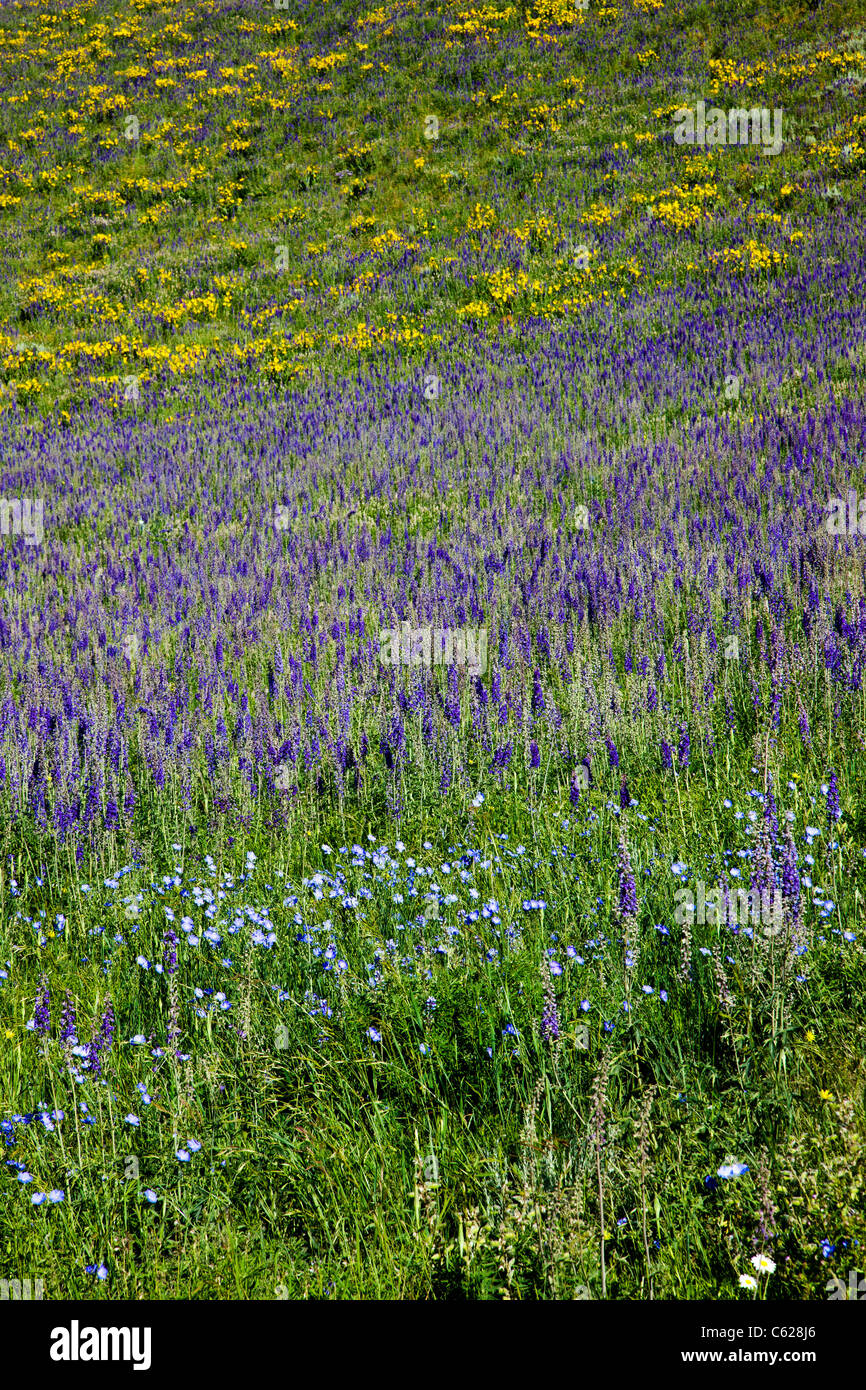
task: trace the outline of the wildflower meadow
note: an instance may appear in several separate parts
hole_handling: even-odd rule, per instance
[[[0,1296],[34,1301],[436,1300],[702,1302],[754,1321],[759,1303],[866,1300],[866,390],[866,8],[855,1],[519,0],[496,7],[291,0],[23,0],[0,4],[0,1177]]]

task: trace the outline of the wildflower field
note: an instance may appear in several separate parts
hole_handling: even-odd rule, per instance
[[[0,1092],[0,1281],[43,1280],[45,1298],[67,1300],[821,1300],[866,1297],[866,566],[866,195],[866,6],[847,0],[762,7],[748,0],[525,0],[488,7],[249,0],[65,4],[0,4]]]

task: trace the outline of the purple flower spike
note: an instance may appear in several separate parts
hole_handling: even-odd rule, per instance
[[[35,1030],[38,1035],[47,1036],[50,1032],[50,996],[47,981],[47,976],[43,974],[40,981],[40,986],[36,1001],[35,1018]]]

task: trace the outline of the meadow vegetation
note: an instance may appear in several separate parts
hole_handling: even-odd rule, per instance
[[[866,431],[863,304],[866,17],[854,1],[801,5],[541,0],[492,7],[131,1],[52,8],[25,0],[0,12],[0,503],[0,1130],[4,1143],[0,1278],[44,1278],[46,1298],[825,1299],[866,1251],[866,976],[863,951],[866,598],[860,504]],[[783,146],[676,143],[674,115],[697,106],[782,111]],[[486,633],[485,669],[384,655],[380,634],[403,627]],[[726,910],[741,888],[781,896],[781,921]],[[41,539],[16,524],[12,500],[43,499]],[[688,912],[718,885],[726,912]]]

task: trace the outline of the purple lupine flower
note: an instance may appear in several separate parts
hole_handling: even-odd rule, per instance
[[[839,797],[837,781],[835,771],[831,771],[827,794],[827,809],[828,823],[832,823],[841,819],[842,813]]]
[[[171,928],[164,933],[164,940],[166,944],[163,953],[163,960],[165,964],[167,975],[173,975],[177,967],[177,945],[178,939],[176,934]]]
[[[663,769],[672,770],[673,766],[672,747],[664,738],[661,742],[661,756]]]
[[[726,728],[730,731],[734,730],[736,718],[733,704],[729,696],[726,691],[724,698],[725,722]]]
[[[771,785],[767,792],[764,810],[764,814],[765,822],[774,845],[778,843],[779,839],[779,826],[777,808]]]
[[[111,1048],[115,1027],[115,1016],[110,996],[106,997],[106,1005],[100,1027],[100,1050],[107,1050]]]
[[[756,908],[759,903],[769,905],[769,893],[776,888],[776,873],[769,830],[765,821],[761,821],[758,826],[755,847],[753,853],[751,882],[752,900]]]
[[[540,766],[540,752],[536,741],[532,740],[530,743],[530,768],[536,768]]]
[[[609,765],[611,769],[617,769],[619,766],[619,755],[613,740],[607,735],[605,740],[609,759]]]
[[[105,1009],[97,1032],[95,1032],[88,1047],[88,1057],[92,1076],[101,1077],[102,1072],[101,1053],[111,1047],[115,1028],[115,1016],[110,997],[107,997]]]
[[[686,726],[682,726],[680,739],[678,747],[678,758],[679,766],[684,769],[688,768],[690,759],[690,737]]]
[[[619,841],[618,871],[619,875],[619,899],[618,903],[619,919],[623,926],[627,940],[632,939],[637,922],[638,905],[635,879],[626,838],[623,832]]]
[[[510,764],[512,756],[512,744],[510,741],[498,748],[494,751],[494,755],[490,770],[503,770],[508,768]]]
[[[77,1045],[76,1010],[70,993],[67,989],[65,993],[65,1002],[61,1012],[60,1023],[60,1040],[62,1044]]]
[[[558,1014],[554,986],[548,965],[547,975],[544,987],[544,1007],[541,1020],[541,1034],[545,1041],[552,1043],[558,1040],[560,1033]]]
[[[50,1031],[50,997],[46,974],[42,974],[36,999],[35,1020],[35,1030],[38,1035],[48,1035]]]
[[[802,743],[809,750],[812,743],[809,721],[807,712],[801,701],[800,705],[798,722]]]
[[[581,779],[577,770],[571,773],[569,796],[571,805],[577,807],[580,801]]]
[[[452,666],[448,671],[447,683],[448,687],[448,697],[444,703],[445,716],[455,729],[459,728],[461,721],[461,712],[458,680],[456,667]]]
[[[620,805],[622,809],[627,809],[631,803],[631,796],[628,788],[626,779],[624,777],[621,782],[620,793]]]

